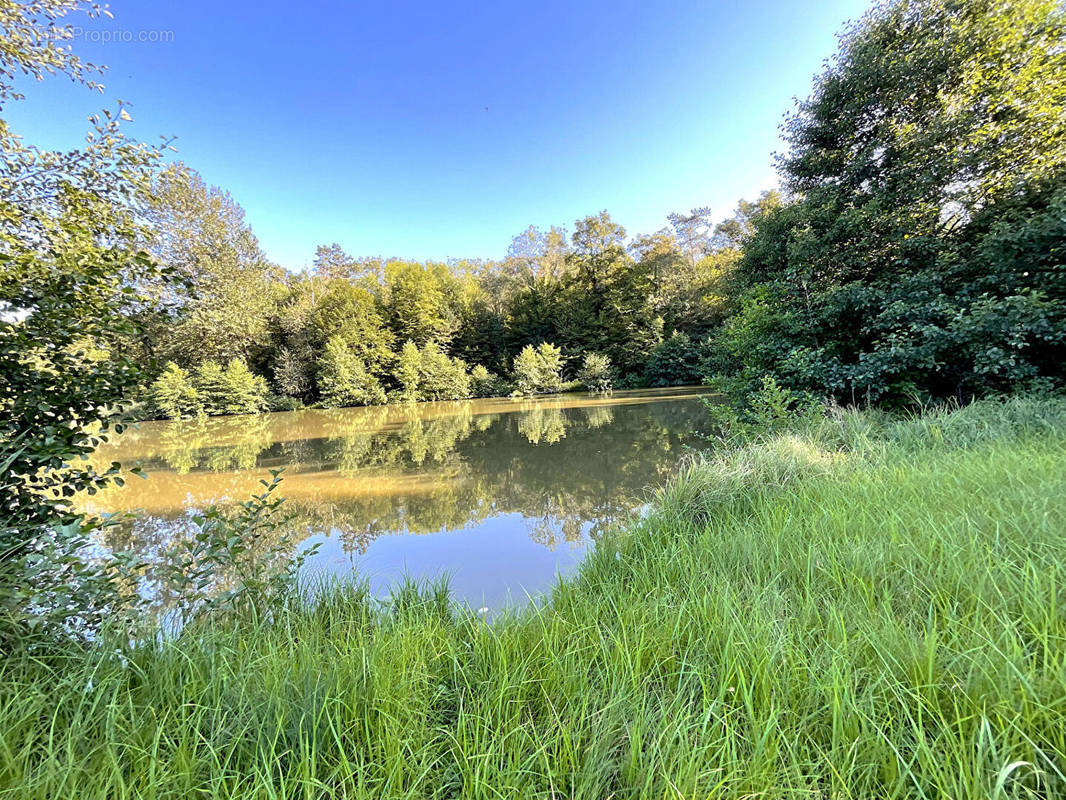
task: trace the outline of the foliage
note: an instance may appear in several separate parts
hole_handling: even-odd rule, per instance
[[[402,399],[464,396],[464,392],[502,394],[511,390],[502,379],[465,390],[460,372],[439,359],[442,355],[501,375],[525,346],[552,340],[576,364],[588,353],[603,353],[616,369],[616,385],[642,385],[646,360],[662,340],[663,331],[703,333],[721,321],[729,304],[727,296],[738,255],[735,247],[720,248],[711,232],[707,208],[675,216],[671,232],[625,242],[625,231],[605,212],[577,220],[570,242],[564,229],[529,229],[515,238],[506,259],[498,262],[465,260],[443,263],[353,258],[336,244],[318,248],[311,272],[285,276],[265,262],[239,207],[223,190],[206,186],[191,170],[175,168],[158,185],[159,195],[153,207],[154,253],[192,283],[197,298],[144,320],[149,330],[132,347],[145,365],[153,354],[170,354],[187,368],[212,355],[238,353],[257,374],[268,375],[276,392],[303,403],[332,404],[318,378],[327,342],[338,335],[362,361],[367,373]],[[186,346],[193,339],[211,339],[207,350]],[[406,341],[414,342],[416,353],[396,346]],[[425,347],[427,368],[418,374]],[[235,305],[247,306],[252,311],[236,313]],[[205,245],[193,233],[205,230]],[[220,326],[209,334],[203,327]]]
[[[169,547],[152,569],[152,577],[165,594],[165,610],[160,622],[171,629],[180,630],[197,621],[205,623],[218,620],[221,615],[237,615],[254,620],[292,598],[300,567],[316,548],[294,553],[298,541],[291,535],[277,535],[287,523],[281,510],[283,500],[277,493],[282,480],[280,470],[270,470],[271,481],[263,481],[264,491],[243,502],[232,512],[213,507],[192,520],[192,532]]]
[[[572,238],[572,251],[565,257],[569,273],[563,283],[564,293],[557,313],[560,344],[569,352],[592,351],[606,354],[624,376],[639,371],[647,355],[661,339],[663,321],[647,298],[653,295],[652,275],[648,261],[635,261],[625,250],[625,229],[613,221],[604,210],[600,214],[577,220]]]
[[[785,125],[788,153],[780,159],[785,188],[739,203],[732,215],[714,226],[709,208],[670,214],[666,228],[633,238],[604,211],[575,220],[573,230],[529,228],[515,238],[501,261],[418,262],[351,257],[337,244],[319,247],[310,274],[282,275],[267,263],[233,198],[179,166],[160,176],[152,212],[154,255],[193,283],[198,293],[168,314],[147,315],[151,330],[134,347],[144,362],[159,354],[196,354],[194,359],[242,357],[256,373],[270,375],[277,390],[302,402],[327,403],[315,377],[328,340],[340,335],[373,377],[405,398],[461,396],[463,386],[437,376],[461,377],[430,350],[428,374],[418,375],[425,346],[500,375],[529,347],[552,341],[572,364],[595,352],[610,358],[617,386],[688,384],[712,373],[741,396],[757,391],[768,373],[782,386],[843,401],[899,405],[947,397],[968,398],[1045,380],[1061,384],[1066,356],[1066,275],[1062,243],[1066,235],[1066,14],[1054,0],[955,3],[951,0],[884,0],[845,32],[839,51]]]
[[[466,363],[460,359],[447,356],[434,341],[430,341],[420,348],[412,341],[407,341],[401,351],[395,374],[401,387],[400,398],[407,402],[463,399],[471,396],[471,380]]]
[[[708,346],[705,342],[692,339],[684,332],[675,332],[672,336],[662,342],[653,350],[644,366],[644,380],[648,386],[668,386],[693,385],[701,383],[707,373]]]
[[[268,405],[268,389],[265,379],[252,373],[244,361],[234,358],[223,368],[216,361],[206,361],[199,365],[193,374],[193,382],[202,402],[205,413],[213,415],[228,414],[250,414],[265,410]]]
[[[738,392],[735,386],[730,386],[711,380],[712,388],[724,389],[722,397],[703,400],[721,438],[741,440],[773,434],[786,430],[808,426],[822,415],[825,406],[820,400],[811,395],[794,391],[779,385],[773,376],[765,375],[758,389],[749,393]]]
[[[207,359],[225,363],[236,357],[247,362],[258,358],[270,342],[269,321],[278,300],[274,281],[276,268],[267,261],[251,228],[245,223],[243,210],[226,191],[207,185],[198,174],[178,163],[161,172],[155,179],[147,215],[151,233],[148,245],[154,259],[188,282],[193,291],[176,312],[151,320],[157,331],[151,338],[151,349],[186,367]],[[162,296],[170,291],[168,282],[154,288]]]
[[[83,61],[65,42],[71,41],[76,35],[75,25],[61,24],[72,12],[85,14],[89,20],[111,15],[106,5],[75,0],[32,0],[28,2],[0,4],[0,29],[4,32],[0,43],[0,103],[8,99],[23,99],[22,95],[14,90],[13,82],[20,73],[41,80],[47,75],[62,74],[93,89],[102,89],[92,76],[102,74],[102,68]]]
[[[327,342],[325,350],[319,364],[318,382],[323,402],[330,407],[379,404],[385,402],[385,392],[379,382],[367,369],[366,365],[357,353],[352,350],[344,339],[339,336],[334,336]]]
[[[489,620],[450,603],[443,585],[399,584],[382,603],[362,584],[323,587],[308,605],[272,601],[258,617],[230,615],[188,626],[177,637],[139,646],[120,641],[52,663],[21,656],[0,660],[0,727],[17,746],[0,749],[0,793],[31,799],[59,797],[73,785],[87,796],[314,796],[324,792],[351,798],[392,796],[629,798],[787,796],[1052,798],[1064,794],[1061,755],[1066,749],[1063,591],[1066,569],[1061,556],[1066,513],[1066,408],[1061,401],[1014,400],[902,420],[871,412],[838,412],[806,430],[738,448],[721,447],[655,496],[647,517],[600,541],[574,576],[560,580],[548,601]]]
[[[285,346],[281,346],[274,357],[273,374],[275,386],[282,395],[301,400],[307,397],[312,387],[313,383],[309,367],[296,351]]]
[[[173,419],[196,416],[205,412],[198,391],[187,372],[172,362],[168,362],[162,372],[149,387],[149,398],[155,411],[164,418]]]
[[[309,316],[310,329],[308,339],[313,348],[318,349],[331,338],[339,337],[352,352],[359,357],[372,373],[379,374],[392,359],[393,336],[387,328],[374,296],[366,289],[343,280],[329,280],[322,289],[321,298],[316,300]]]
[[[304,403],[298,398],[291,397],[286,395],[273,395],[268,398],[268,410],[273,411],[294,411],[302,409],[305,407]]]
[[[828,393],[842,400],[893,404],[996,393],[1042,378],[1061,384],[1066,353],[1066,229],[1062,213],[1066,189],[1066,11],[1056,2],[1017,0],[1005,3],[900,0],[879,5],[845,36],[839,53],[785,127],[791,150],[781,165],[794,201],[756,214],[738,268],[738,281],[756,295],[722,331],[718,360],[725,371],[751,381],[767,371],[792,388]]]
[[[431,341],[424,345],[420,353],[418,391],[423,400],[441,400],[462,399],[470,396],[470,381],[466,363],[460,359],[447,356],[436,343]]]
[[[545,342],[537,346],[527,345],[515,358],[512,368],[512,382],[514,386],[514,393],[518,395],[531,395],[561,391],[562,383],[560,372],[563,364],[563,358],[560,350],[552,344]]]
[[[394,375],[401,388],[399,395],[400,399],[406,402],[416,402],[420,396],[418,390],[421,355],[419,348],[413,341],[408,340],[401,349],[397,362]]]
[[[613,384],[613,370],[610,360],[607,356],[596,353],[586,353],[582,365],[578,373],[578,379],[587,390],[594,393],[606,394],[611,392]]]
[[[134,390],[141,384],[140,372],[121,345],[136,333],[136,315],[150,303],[137,289],[146,281],[158,280],[161,273],[141,249],[141,215],[162,150],[127,139],[119,126],[130,116],[122,107],[91,118],[92,128],[84,148],[56,153],[29,145],[0,120],[0,649],[7,650],[14,641],[37,642],[67,635],[88,636],[121,605],[126,565],[119,557],[106,562],[91,557],[90,534],[95,524],[76,511],[70,499],[79,492],[92,493],[120,479],[117,463],[98,469],[83,457],[125,425]],[[69,11],[94,9],[82,3],[44,1],[24,4],[3,3],[0,16],[5,35],[0,45],[0,101],[16,97],[9,80],[16,73],[60,72],[80,82],[91,70],[61,44],[72,32],[53,23]]]
[[[458,321],[455,312],[447,300],[454,290],[454,279],[443,265],[396,261],[386,264],[382,291],[383,299],[382,304],[391,330],[397,340],[410,341],[421,347],[432,341],[441,346],[448,345],[455,334]]]
[[[509,393],[509,387],[500,377],[491,373],[484,365],[477,364],[470,370],[471,397],[479,398],[503,396]]]

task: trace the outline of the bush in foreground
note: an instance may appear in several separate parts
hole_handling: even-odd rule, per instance
[[[1066,794],[1066,617],[1066,499],[1066,401],[1014,400],[904,420],[872,413],[834,412],[830,418],[695,462],[657,496],[650,516],[600,543],[574,579],[558,584],[548,604],[488,621],[450,604],[445,588],[402,585],[382,607],[361,586],[328,590],[305,609],[283,608],[252,621],[207,624],[148,647],[78,651],[54,665],[11,656],[0,665],[0,791],[26,798],[60,797],[76,785],[80,796],[227,797],[782,797],[1052,797]]]

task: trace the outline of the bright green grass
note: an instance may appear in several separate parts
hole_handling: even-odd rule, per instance
[[[488,624],[451,608],[443,592],[402,586],[390,611],[375,610],[358,589],[336,590],[311,610],[279,610],[278,621],[187,632],[175,641],[131,653],[129,665],[101,651],[46,667],[23,657],[7,658],[0,674],[0,797],[53,798],[336,797],[961,798],[1066,796],[1066,403],[1055,400],[1012,400],[898,423],[872,414],[841,413],[803,435],[778,437],[694,466],[658,497],[652,516],[599,546],[576,579],[557,586],[550,605]]]

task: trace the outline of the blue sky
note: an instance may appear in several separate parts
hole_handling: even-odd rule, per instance
[[[352,254],[431,258],[503,256],[512,236],[531,224],[571,226],[574,219],[605,208],[633,234],[661,228],[669,212],[708,204],[720,218],[739,200],[777,184],[770,153],[780,148],[778,126],[796,94],[805,97],[843,22],[860,16],[868,3],[855,0],[596,2],[373,3],[269,2],[262,0],[110,0],[115,20],[87,23],[75,47],[87,60],[108,65],[104,98],[58,78],[21,86],[28,99],[7,105],[3,114],[26,139],[45,146],[76,146],[85,132],[85,117],[117,97],[131,103],[129,133],[143,139],[176,134],[179,157],[237,198],[270,258],[293,270],[310,263],[316,244],[338,242]]]

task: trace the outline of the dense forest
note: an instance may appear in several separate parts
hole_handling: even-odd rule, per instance
[[[575,221],[573,230],[529,228],[514,238],[504,259],[424,262],[350,256],[337,244],[319,246],[307,271],[290,273],[267,261],[236,200],[177,163],[155,174],[145,212],[146,249],[166,279],[146,293],[169,302],[137,307],[135,334],[117,346],[142,368],[149,383],[137,391],[148,412],[169,416],[243,412],[308,404],[339,406],[553,391],[582,385],[599,390],[712,381],[742,402],[770,380],[798,397],[896,405],[953,397],[964,399],[1026,385],[1061,384],[1066,342],[1066,128],[1062,122],[1066,93],[1062,11],[1056,3],[888,3],[855,25],[805,101],[785,121],[786,152],[778,158],[784,188],[739,204],[731,217],[715,225],[707,207],[669,216],[665,228],[632,237],[604,211]]]

